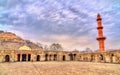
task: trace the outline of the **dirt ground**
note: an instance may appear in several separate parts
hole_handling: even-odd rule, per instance
[[[85,62],[72,61],[68,62],[22,62],[6,63],[0,63],[0,75],[120,75],[120,64],[116,64],[102,63]]]

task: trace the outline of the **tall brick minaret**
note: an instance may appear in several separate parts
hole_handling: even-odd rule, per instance
[[[102,19],[99,13],[97,16],[97,21],[98,25],[97,29],[98,31],[98,35],[97,39],[99,43],[99,49],[102,53],[103,52],[105,51],[104,42],[104,41],[106,38],[103,34],[103,30],[102,32],[103,28],[102,23]]]

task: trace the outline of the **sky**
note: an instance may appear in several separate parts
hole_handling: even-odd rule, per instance
[[[98,48],[98,41],[96,41],[96,37],[98,36],[96,27],[97,27],[96,17],[98,13],[100,13],[102,18],[102,23],[104,27],[103,31],[105,36],[108,38],[105,41],[105,45],[106,49],[120,49],[120,33],[119,35],[120,29],[120,0],[0,0],[0,30],[2,30],[15,33],[19,36],[25,39],[30,40],[34,42],[38,42],[44,45],[49,45],[53,43],[59,43],[63,46],[64,50],[74,50],[76,49],[81,51],[82,50],[86,50],[84,49],[89,48],[93,50],[97,50]]]

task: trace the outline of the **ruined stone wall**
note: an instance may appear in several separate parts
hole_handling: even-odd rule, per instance
[[[96,62],[110,63],[120,63],[120,50],[115,50],[113,51],[100,52],[86,53],[80,53],[79,56],[79,61],[83,61]]]
[[[28,50],[30,51],[26,50],[0,50],[0,62],[18,62],[25,61],[29,62],[28,61],[32,62],[39,61],[76,61],[91,62],[95,62],[110,63],[120,63],[120,50],[109,51],[103,52],[98,52],[84,53],[76,52],[72,51],[74,52],[59,51],[51,51],[35,50]]]

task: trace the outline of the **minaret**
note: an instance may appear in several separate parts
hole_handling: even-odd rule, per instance
[[[98,31],[98,35],[97,39],[99,43],[99,50],[102,52],[106,51],[105,50],[104,44],[104,40],[107,38],[103,36],[103,31],[102,30],[103,28],[102,23],[102,19],[99,13],[97,16],[97,21],[98,25],[97,29]]]

